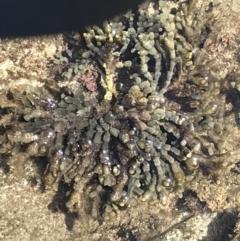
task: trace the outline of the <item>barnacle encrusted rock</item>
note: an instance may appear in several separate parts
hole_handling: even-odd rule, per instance
[[[233,168],[239,155],[237,150],[229,148],[228,138],[233,128],[228,126],[230,118],[226,118],[226,113],[231,113],[231,106],[226,104],[226,96],[230,98],[222,89],[221,82],[211,69],[206,49],[210,44],[208,29],[219,15],[222,6],[214,1],[198,12],[197,1],[175,3],[171,1],[153,1],[138,7],[136,12],[130,12],[98,25],[88,27],[84,33],[72,33],[65,36],[69,46],[57,54],[54,62],[56,66],[61,66],[61,76],[56,80],[45,80],[38,86],[22,81],[16,86],[1,87],[0,152],[1,157],[8,158],[10,163],[23,163],[29,159],[36,159],[40,157],[48,163],[43,176],[43,181],[46,189],[58,191],[60,181],[70,185],[69,198],[66,206],[70,212],[85,212],[100,220],[115,220],[118,213],[122,210],[142,205],[152,205],[160,209],[169,209],[187,189],[199,193],[199,198],[207,202],[209,208],[215,211],[226,199],[213,199],[201,189],[210,182],[215,183],[211,188],[215,193],[224,180],[223,176]],[[238,83],[232,82],[232,87],[237,89]]]

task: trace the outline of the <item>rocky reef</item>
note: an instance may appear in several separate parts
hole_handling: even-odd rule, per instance
[[[169,211],[186,191],[195,192],[200,200],[206,202],[208,208],[215,212],[226,205],[226,199],[219,196],[213,199],[206,189],[209,182],[212,195],[220,191],[228,180],[228,176],[236,175],[231,184],[237,188],[239,152],[229,139],[231,132],[238,130],[236,106],[232,96],[239,91],[236,80],[229,81],[221,78],[223,73],[215,71],[213,61],[207,52],[221,51],[228,43],[228,38],[213,43],[215,33],[211,27],[219,17],[221,11],[225,6],[214,0],[205,5],[198,5],[198,1],[159,1],[145,2],[135,10],[98,25],[88,27],[84,33],[69,33],[64,36],[65,46],[55,54],[51,61],[54,78],[49,79],[39,76],[37,84],[25,79],[9,85],[2,85],[0,91],[1,104],[0,135],[0,146],[1,165],[5,173],[21,170],[29,159],[43,169],[41,177],[44,189],[58,192],[62,182],[68,186],[66,206],[69,212],[84,213],[99,221],[104,222],[116,220],[119,213],[146,205],[158,210]],[[238,205],[236,190],[233,199],[227,201],[232,209]],[[239,137],[235,136],[233,142],[239,142]],[[201,211],[193,208],[197,213]]]

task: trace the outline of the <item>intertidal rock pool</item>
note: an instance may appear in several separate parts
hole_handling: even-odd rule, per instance
[[[1,43],[3,55],[0,67],[2,80],[0,91],[0,166],[5,177],[26,175],[29,183],[52,195],[53,201],[48,206],[50,210],[61,211],[75,219],[79,220],[82,230],[78,232],[79,239],[70,238],[65,240],[141,240],[155,240],[150,235],[162,236],[161,232],[190,215],[214,215],[210,212],[236,211],[239,206],[239,153],[238,149],[239,137],[239,67],[240,51],[234,34],[229,30],[221,30],[219,21],[227,17],[224,12],[230,11],[229,5],[220,1],[160,1],[145,2],[135,10],[98,25],[87,27],[85,32],[81,33],[76,32],[64,34],[61,39],[53,41],[35,39],[29,40],[6,40]],[[200,233],[197,238],[189,231],[182,235],[185,240],[203,240]],[[25,50],[17,53],[18,43]],[[180,206],[185,206],[189,209],[182,211]]]

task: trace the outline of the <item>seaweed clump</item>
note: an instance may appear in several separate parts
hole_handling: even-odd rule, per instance
[[[179,198],[186,189],[195,190],[202,175],[219,185],[221,172],[229,169],[227,159],[230,154],[225,148],[226,140],[223,136],[227,131],[224,125],[225,101],[218,80],[213,77],[210,72],[204,45],[210,31],[208,27],[216,17],[220,7],[212,3],[196,15],[196,1],[174,4],[168,1],[155,1],[141,5],[136,12],[130,12],[98,25],[88,27],[85,33],[73,33],[65,36],[68,46],[66,50],[57,54],[54,62],[56,66],[61,66],[61,75],[58,79],[45,81],[39,86],[34,86],[28,83],[21,83],[16,87],[1,88],[1,146],[0,150],[1,156],[8,157],[12,163],[23,163],[29,159],[45,158],[47,165],[43,177],[45,188],[57,191],[60,181],[70,185],[69,201],[65,204],[70,212],[79,212],[83,209],[97,219],[112,220],[120,210],[144,203],[165,209]],[[206,19],[202,23],[199,18]]]

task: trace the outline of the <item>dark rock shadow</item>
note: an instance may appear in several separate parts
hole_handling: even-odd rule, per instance
[[[8,162],[9,155],[5,154],[1,154],[0,157],[0,170],[1,168],[4,174],[8,174],[10,171],[10,167],[7,162]]]
[[[183,197],[181,198],[179,198],[176,204],[177,209],[182,212],[196,213],[200,213],[206,211],[206,202],[200,201],[200,200],[197,195],[197,193],[191,190],[186,190],[185,192],[184,190]]]
[[[133,230],[125,228],[126,227],[120,227],[119,231],[117,233],[118,237],[120,237],[122,241],[137,241],[140,239],[134,234]]]
[[[233,235],[235,226],[238,220],[238,212],[232,212],[230,213],[225,211],[223,212],[218,214],[212,221],[208,226],[208,230],[207,237],[204,238],[200,241],[231,241],[231,235]]]
[[[40,191],[43,193],[45,191],[45,187],[43,179],[44,174],[48,164],[48,158],[43,156],[44,157],[37,157],[33,159],[33,161],[37,168],[37,172],[41,179],[40,187]],[[36,177],[31,177],[30,180],[29,180],[32,187],[36,185]]]
[[[65,217],[65,222],[66,226],[69,231],[72,231],[75,221],[76,220],[79,218],[79,214],[75,212],[74,213],[70,213],[67,208],[66,205],[69,199],[69,195],[68,197],[67,194],[73,188],[69,185],[62,181],[59,182],[58,190],[53,198],[51,203],[48,205],[48,209],[54,213],[59,212],[63,213]]]

